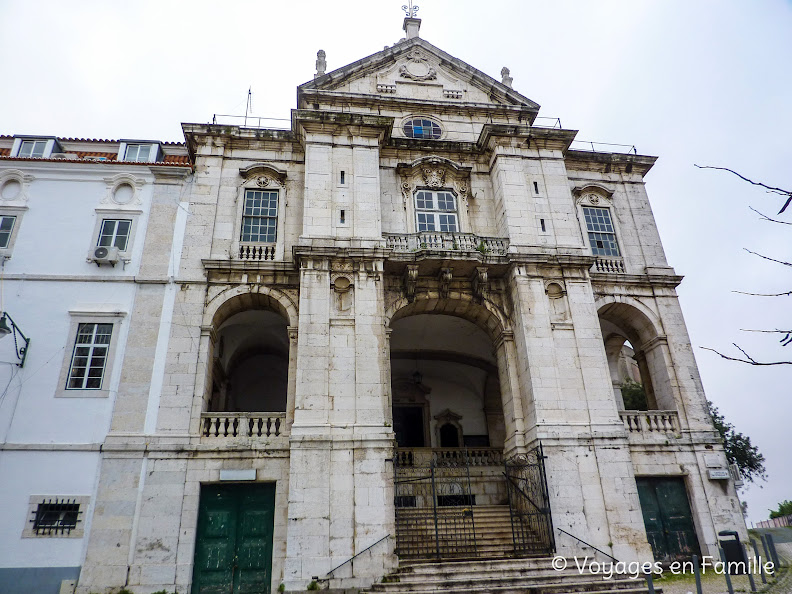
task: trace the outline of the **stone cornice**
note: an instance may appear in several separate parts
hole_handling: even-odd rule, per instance
[[[326,132],[330,129],[347,130],[351,128],[357,128],[357,135],[365,137],[377,137],[382,142],[387,142],[393,127],[394,119],[390,117],[361,113],[336,112],[321,110],[312,110],[298,109],[292,111],[292,128],[302,136],[306,132]]]
[[[199,139],[203,137],[216,138],[225,138],[230,141],[261,142],[291,142],[295,140],[292,130],[257,128],[251,128],[229,125],[183,123],[182,127],[186,142],[188,152],[192,161],[195,161],[198,146],[205,143]]]
[[[596,285],[603,284],[629,286],[658,287],[675,288],[681,283],[684,277],[677,275],[652,275],[648,274],[640,275],[636,275],[616,273],[605,273],[591,272],[591,279],[597,293]]]
[[[243,272],[247,271],[262,272],[294,272],[296,269],[295,263],[291,262],[259,261],[232,259],[202,259],[201,261],[205,270],[238,271]]]
[[[516,138],[525,139],[526,148],[540,148],[567,151],[572,142],[577,134],[577,130],[569,130],[553,128],[542,128],[525,125],[501,124],[484,124],[477,143],[481,150],[492,147],[498,141],[494,139],[506,137],[510,141]]]
[[[564,153],[568,169],[573,170],[577,169],[594,170],[606,173],[636,173],[643,176],[651,169],[658,157],[632,154],[595,152],[574,150],[568,150]]]

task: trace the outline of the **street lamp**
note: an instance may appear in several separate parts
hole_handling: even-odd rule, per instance
[[[13,333],[16,354],[20,361],[17,365],[23,368],[30,342],[30,339],[25,336],[7,312],[3,312],[0,318],[0,339]],[[20,341],[25,344],[20,346]]]

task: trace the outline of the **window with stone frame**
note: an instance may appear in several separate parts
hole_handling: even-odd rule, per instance
[[[101,390],[107,364],[113,328],[113,323],[79,323],[66,386],[66,390]]]
[[[28,519],[22,534],[22,538],[44,537],[80,538],[84,536],[84,512],[89,502],[89,496],[47,496],[35,495],[30,497],[28,508]]]
[[[421,190],[417,191],[415,195],[416,223],[417,232],[431,231],[442,232],[459,232],[456,196],[450,190]]]
[[[620,253],[615,231],[609,208],[603,207],[583,206],[583,212],[590,244],[592,250],[592,254],[596,256],[620,257]]]
[[[245,193],[245,200],[243,209],[240,242],[245,243],[275,243],[277,239],[278,195],[278,190],[269,190],[247,189]]]

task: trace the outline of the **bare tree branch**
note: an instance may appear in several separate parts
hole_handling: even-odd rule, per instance
[[[792,263],[778,260],[760,254],[747,249],[748,248],[742,248],[746,251],[761,258],[769,260],[783,265],[790,266],[792,267]]]
[[[780,210],[777,214],[782,214],[792,201],[792,191],[786,190],[780,188],[769,186],[763,183],[754,181],[744,176],[729,168],[710,166],[701,166],[694,164],[695,167],[705,169],[711,169],[727,171],[735,175],[741,179],[753,185],[762,187],[768,190],[768,192],[787,196],[788,198]]]
[[[747,329],[741,329],[741,331],[751,332],[783,334],[784,335],[779,342],[780,342],[782,346],[787,346],[792,344],[792,330],[769,330]]]
[[[733,290],[732,292],[740,294],[748,295],[753,296],[776,297],[781,296],[792,296],[792,291],[782,293],[774,294],[765,294],[753,293]]]
[[[723,358],[728,360],[735,361],[757,366],[769,366],[789,364],[792,365],[792,361],[764,362],[759,362],[750,357],[747,353],[737,345],[733,343],[736,348],[737,348],[745,355],[746,359],[737,358],[728,356],[714,349],[706,347],[699,347],[705,350],[711,351]]]
[[[792,222],[781,221],[776,219],[771,218],[757,210],[752,207],[749,206],[750,210],[754,211],[755,212],[761,216],[763,220],[765,220],[776,223],[781,224],[792,225]]]

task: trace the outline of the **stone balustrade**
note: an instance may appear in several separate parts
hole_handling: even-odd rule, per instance
[[[620,417],[628,432],[632,434],[639,433],[670,434],[679,433],[680,427],[678,413],[675,411],[654,411],[620,411]]]
[[[434,460],[435,466],[441,467],[446,466],[462,466],[467,465],[472,467],[477,466],[501,466],[503,462],[503,450],[499,448],[481,447],[471,447],[469,448],[397,448],[395,455],[395,463],[399,467],[423,466],[428,465],[430,460]]]
[[[238,257],[240,260],[263,261],[275,259],[275,245],[247,244],[240,244]]]
[[[473,234],[462,233],[421,232],[410,234],[383,234],[386,240],[387,246],[397,252],[413,252],[421,250],[454,251],[464,252],[477,251],[484,255],[493,255],[502,256],[508,254],[509,240],[504,238],[481,237]]]
[[[237,437],[248,438],[276,437],[282,435],[285,429],[285,413],[279,412],[272,413],[262,412],[208,412],[201,415],[201,436],[208,438],[233,438]]]
[[[600,258],[596,258],[593,268],[594,268],[593,272],[606,273],[617,273],[621,274],[626,273],[624,262],[622,258]]]

